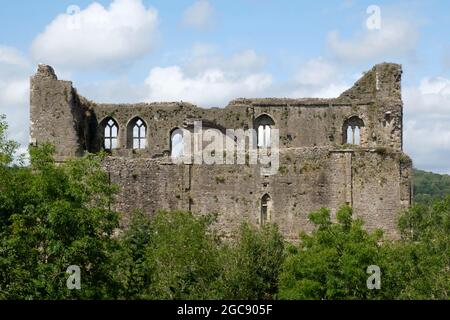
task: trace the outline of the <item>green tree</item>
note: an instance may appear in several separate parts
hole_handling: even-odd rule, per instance
[[[416,169],[414,169],[413,189],[414,201],[416,204],[431,205],[434,200],[440,199],[450,194],[450,175],[432,173]]]
[[[384,244],[383,250],[382,267],[385,271],[383,277],[386,287],[382,290],[385,297],[403,299],[449,299],[450,295],[450,195],[441,200],[435,200],[430,206],[418,205],[414,206],[402,214],[399,221],[399,229],[401,233],[401,240]]]
[[[142,294],[150,285],[153,271],[150,266],[146,263],[146,252],[150,244],[152,232],[152,227],[151,220],[149,216],[140,211],[136,211],[132,214],[129,226],[125,229],[118,239],[116,250],[114,250],[111,268],[113,269],[113,275],[116,282],[120,284],[119,289],[116,296],[121,299],[138,299],[142,298]]]
[[[352,218],[352,209],[345,205],[336,212],[336,224],[331,221],[329,210],[324,208],[310,214],[309,218],[317,227],[311,234],[301,233],[299,243],[286,246],[276,225],[268,224],[260,228],[244,222],[231,239],[220,237],[214,227],[215,215],[198,216],[188,212],[157,212],[153,218],[137,210],[131,217],[130,223],[124,230],[119,229],[119,213],[112,210],[117,187],[110,184],[108,176],[102,168],[103,155],[90,155],[56,165],[53,159],[54,147],[46,145],[30,149],[30,166],[24,166],[21,157],[14,159],[18,145],[7,138],[5,117],[0,116],[0,299],[267,299],[277,298],[286,299],[449,299],[450,281],[450,196],[444,197],[446,181],[437,183],[419,182],[428,193],[426,205],[417,205],[403,212],[399,220],[400,240],[383,239],[381,231],[366,231],[361,220]],[[68,290],[66,268],[71,265],[78,265],[81,270],[81,290]],[[369,290],[366,285],[368,275],[365,271],[370,264],[381,268],[381,290]]]
[[[8,125],[6,123],[4,115],[0,115],[0,233],[7,224],[12,211],[17,202],[17,196],[23,193],[21,192],[24,184],[21,184],[23,172],[21,168],[13,164],[15,154],[18,147],[17,143],[8,139],[7,134]],[[21,162],[19,158],[19,163]]]
[[[14,141],[8,139],[7,134],[8,125],[7,124],[5,115],[0,115],[0,167],[3,168],[10,166],[14,159],[14,155],[19,145]]]
[[[137,211],[132,216],[130,224],[118,238],[120,250],[116,251],[114,259],[115,277],[121,288],[118,297],[122,299],[207,299],[218,298],[215,283],[221,274],[222,268],[220,257],[220,242],[215,233],[210,227],[215,218],[211,215],[195,216],[191,212],[177,211],[172,212],[160,211],[151,218],[141,212]]]
[[[228,299],[272,299],[278,290],[278,285],[279,275],[284,258],[284,240],[276,225],[272,224],[267,224],[260,228],[258,228],[248,223],[242,223],[238,233],[238,237],[224,248],[224,263],[225,269],[221,281],[221,289],[223,298]]]
[[[214,219],[213,215],[195,216],[189,212],[178,211],[172,212],[161,211],[152,219],[150,240],[145,252],[145,270],[150,271],[150,280],[147,287],[142,292],[141,297],[147,299],[210,299],[216,297],[214,284],[221,272],[219,244],[214,232],[209,228]]]
[[[11,299],[59,299],[82,298],[106,298],[114,291],[114,284],[111,279],[110,264],[111,249],[114,245],[113,232],[118,226],[119,214],[109,209],[117,188],[110,185],[107,174],[102,170],[100,157],[90,155],[83,158],[71,160],[61,165],[56,165],[53,160],[53,147],[46,145],[30,149],[30,166],[18,168],[11,167],[14,145],[4,141],[3,130],[0,135],[0,148],[2,155],[0,189],[3,198],[0,207],[0,212],[2,217],[0,239],[0,298]],[[78,265],[81,269],[82,290],[67,290],[66,283],[68,276],[66,270],[70,265]]]
[[[121,283],[122,291],[118,297],[128,299],[270,299],[277,290],[278,276],[283,256],[283,240],[275,225],[269,225],[259,229],[244,223],[238,231],[236,239],[221,239],[211,225],[215,220],[214,215],[196,216],[191,213],[182,211],[170,212],[160,211],[152,219],[140,212],[135,212],[130,224],[120,237],[120,250],[116,253],[117,281]]]
[[[368,266],[377,264],[380,247],[381,231],[377,230],[371,233],[363,229],[363,222],[359,219],[352,220],[352,211],[350,207],[344,206],[337,211],[337,223],[331,223],[329,210],[324,208],[310,214],[309,219],[318,227],[309,235],[303,233],[299,234],[301,241],[297,246],[291,245],[288,250],[289,254],[284,264],[280,279],[280,287],[278,298],[285,299],[365,299],[374,297],[375,293],[367,288],[367,279],[369,275],[366,272]]]

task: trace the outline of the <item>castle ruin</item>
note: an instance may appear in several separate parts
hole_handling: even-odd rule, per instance
[[[330,208],[333,216],[342,204],[349,204],[354,210],[354,216],[363,218],[368,229],[381,228],[390,236],[397,236],[396,225],[399,212],[411,205],[411,189],[412,161],[402,150],[402,134],[401,65],[383,63],[375,66],[349,89],[336,98],[328,99],[309,98],[305,99],[239,99],[232,101],[224,108],[203,109],[185,102],[126,104],[101,104],[90,101],[79,95],[71,82],[59,80],[50,66],[39,65],[37,73],[31,78],[30,113],[30,143],[35,146],[50,141],[56,148],[56,162],[106,149],[109,154],[104,161],[104,167],[110,174],[111,182],[121,186],[115,209],[125,213],[124,224],[134,209],[141,209],[150,215],[159,210],[188,210],[198,214],[218,213],[217,227],[226,232],[233,230],[243,219],[255,224],[262,224],[268,221],[277,223],[287,239],[296,240],[299,230],[312,231],[313,225],[308,221],[307,214],[322,207]],[[177,163],[173,162],[174,144],[181,129],[192,131],[195,121],[202,121],[203,129],[210,128],[223,132],[227,128],[256,129],[258,147],[269,129],[279,129],[279,167],[276,174],[268,175],[261,174],[260,165],[238,164],[213,165],[190,163]]]

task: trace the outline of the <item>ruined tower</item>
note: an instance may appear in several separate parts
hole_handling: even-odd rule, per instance
[[[56,148],[56,161],[62,161],[106,148],[110,154],[104,162],[104,168],[110,172],[112,182],[121,186],[117,204],[117,210],[129,213],[134,209],[141,209],[151,215],[158,209],[189,210],[195,213],[218,213],[218,228],[229,231],[236,227],[243,219],[259,225],[267,221],[276,222],[287,239],[296,239],[300,230],[309,231],[313,228],[307,217],[308,213],[321,207],[329,207],[333,215],[341,205],[347,203],[353,207],[355,216],[363,218],[368,229],[381,228],[395,237],[398,212],[411,205],[411,160],[402,150],[402,134],[401,65],[384,63],[375,66],[349,89],[334,99],[239,99],[232,101],[224,108],[204,109],[182,102],[127,104],[97,104],[78,95],[71,82],[58,80],[51,66],[40,65],[37,72],[31,79],[30,139],[32,144],[53,143]],[[194,121],[202,121],[203,126],[224,133],[226,129],[256,129],[259,146],[267,130],[279,129],[279,171],[272,175],[261,174],[260,165],[236,164],[213,165],[189,163],[177,164],[172,159],[178,132],[182,129],[192,131]]]

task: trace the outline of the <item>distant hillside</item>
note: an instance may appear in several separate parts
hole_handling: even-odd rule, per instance
[[[414,202],[422,204],[430,204],[434,199],[441,198],[447,195],[450,195],[450,175],[443,175],[424,171],[416,169],[414,169],[414,179],[413,188]]]

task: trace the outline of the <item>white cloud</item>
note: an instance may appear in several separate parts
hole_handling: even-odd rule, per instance
[[[336,77],[336,67],[331,63],[320,57],[310,60],[301,66],[298,71],[295,77],[296,82],[302,85],[323,85],[328,83]]]
[[[158,67],[151,70],[149,75],[145,81],[150,91],[149,100],[154,101],[186,101],[208,107],[217,106],[223,106],[229,101],[238,97],[250,97],[259,96],[272,85],[272,78],[269,74],[263,73],[259,73],[241,76],[236,77],[228,74],[223,69],[208,69],[192,77],[188,77],[179,66],[171,66],[173,67],[162,68]]]
[[[183,63],[167,67],[156,67],[150,70],[149,74],[145,81],[146,89],[148,90],[147,101],[186,101],[205,107],[225,107],[230,100],[241,97],[264,97],[273,85],[272,76],[263,70],[265,63],[265,57],[259,55],[253,50],[249,49],[238,52],[228,57],[218,54],[216,49],[212,46],[207,44],[196,44],[189,54],[185,54],[188,58]]]
[[[216,49],[213,45],[197,43],[189,52],[184,52],[179,62],[167,67],[155,67],[150,70],[146,79],[143,83],[132,84],[126,79],[120,79],[98,82],[82,85],[77,85],[80,93],[90,99],[100,102],[120,103],[125,102],[156,101],[186,101],[205,107],[225,107],[230,100],[240,97],[259,97],[268,95],[267,91],[272,88],[272,76],[263,70],[266,59],[251,49],[238,52],[228,57],[218,54]]]
[[[0,63],[2,64],[6,64],[16,66],[23,67],[28,65],[28,60],[23,56],[21,52],[14,48],[5,46],[0,46]]]
[[[0,113],[3,110],[20,105],[26,104],[29,90],[29,85],[28,74],[30,63],[20,51],[15,48],[0,45]]]
[[[342,76],[339,74],[337,65],[321,57],[317,57],[305,62],[299,66],[293,77],[293,81],[289,90],[286,94],[287,97],[296,98],[309,97],[328,98],[337,97],[344,91],[351,87],[352,83],[344,80]]]
[[[295,98],[309,98],[307,97],[316,98],[334,98],[339,96],[343,92],[352,86],[345,83],[331,83],[326,85],[320,86],[300,86],[288,93],[286,97]]]
[[[148,90],[143,83],[132,84],[125,79],[113,80],[103,81],[80,85],[77,85],[78,92],[83,96],[95,101],[105,103],[137,103],[147,100]]]
[[[191,56],[187,62],[186,60],[186,72],[189,74],[195,74],[203,71],[206,69],[210,69],[219,68],[225,70],[229,73],[241,74],[253,72],[257,72],[265,66],[266,62],[266,57],[259,55],[253,50],[249,49],[238,52],[229,57],[225,57],[216,53],[216,51],[213,47],[209,47],[205,45],[197,45],[193,48]]]
[[[419,87],[419,90],[421,94],[429,94],[433,95],[434,94],[448,96],[446,95],[450,95],[450,80],[446,79],[442,77],[437,77],[431,78],[427,77],[422,80]]]
[[[143,5],[141,0],[114,0],[107,9],[97,2],[90,5],[85,9],[73,14],[64,13],[59,15],[34,39],[31,49],[33,57],[40,62],[59,66],[82,67],[89,67],[112,64],[116,62],[121,63],[138,58],[153,50],[158,38],[157,33],[158,15],[156,10],[152,8],[147,8]]]
[[[407,102],[407,110],[408,114],[422,118],[450,118],[450,80],[442,77],[433,77],[435,78],[425,77],[420,83],[419,87],[408,87],[404,89],[404,95],[405,105]]]
[[[13,106],[22,105],[28,103],[28,99],[27,99],[29,92],[29,79],[21,77],[17,79],[0,79],[0,105],[5,107],[9,106]]]
[[[403,93],[404,103],[405,125],[404,129],[405,151],[411,155],[414,161],[415,166],[419,168],[444,173],[450,173],[450,163],[448,160],[450,156],[450,80],[442,77],[426,78],[422,79],[418,87],[409,87],[405,88]]]
[[[330,62],[320,57],[308,61],[299,67],[298,71],[291,78],[286,81],[274,83],[272,74],[265,71],[266,59],[251,49],[240,51],[228,57],[217,54],[218,50],[212,46],[205,44],[197,44],[192,48],[191,52],[183,55],[182,63],[177,64],[167,67],[156,67],[151,70],[143,85],[133,85],[124,80],[101,82],[88,85],[79,88],[79,92],[91,99],[102,102],[118,102],[157,101],[184,101],[193,103],[203,107],[225,107],[229,101],[241,97],[251,98],[264,97],[288,97],[292,98],[313,97],[329,98],[338,96],[352,85],[353,75],[349,81],[338,75],[338,68]]]
[[[420,122],[413,120],[409,120],[405,122],[404,134],[405,144],[405,152],[409,154],[413,160],[414,167],[425,170],[440,173],[450,174],[450,164],[448,160],[450,156],[450,137],[449,122],[440,121],[436,123],[424,122]]]
[[[210,3],[206,0],[198,0],[185,10],[183,17],[183,23],[185,26],[192,27],[199,29],[203,29],[208,28],[212,26],[214,22],[214,9]]]
[[[418,31],[416,26],[409,21],[398,19],[394,19],[382,18],[382,24],[380,29],[370,30],[366,28],[358,33],[353,39],[347,40],[342,39],[337,31],[333,31],[328,34],[327,44],[332,53],[340,60],[354,62],[371,60],[372,59],[384,59],[387,57],[404,55],[413,53],[418,39]]]
[[[236,70],[256,70],[260,69],[264,66],[266,62],[266,58],[262,56],[257,54],[254,50],[244,50],[244,51],[237,53],[233,55],[228,63],[228,68]]]
[[[450,45],[447,45],[444,50],[442,57],[442,65],[446,71],[450,70]]]
[[[202,57],[214,54],[216,53],[216,47],[210,44],[206,43],[195,43],[192,48],[192,56],[195,57]]]
[[[448,70],[449,68],[450,70],[450,47],[447,47],[442,59],[443,67]]]
[[[14,48],[2,46],[0,44],[0,114],[6,114],[9,127],[8,133],[9,138],[19,142],[22,146],[22,152],[28,145],[28,138],[29,86],[30,63],[20,51]]]

